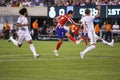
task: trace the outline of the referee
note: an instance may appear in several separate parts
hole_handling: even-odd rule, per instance
[[[38,20],[35,20],[32,25],[33,31],[34,29],[33,40],[38,40]]]

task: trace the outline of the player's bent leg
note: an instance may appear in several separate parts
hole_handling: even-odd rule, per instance
[[[97,45],[93,44],[88,47],[82,52],[80,52],[80,56],[82,60],[83,59],[85,54],[90,51],[96,48],[96,46]]]
[[[88,52],[92,50],[96,47],[96,37],[91,33],[93,32],[89,32],[88,36],[90,39],[90,46],[89,46],[82,52],[80,53],[84,55],[83,56]]]
[[[41,55],[39,54],[37,54],[36,50],[33,44],[32,45],[32,40],[28,40],[30,41],[27,41],[30,46],[30,48],[34,56],[34,58],[36,58]]]
[[[56,49],[56,50],[60,50],[59,49],[61,46],[63,42],[63,39],[60,39],[57,44]]]
[[[16,41],[11,35],[9,39],[11,41],[12,41],[13,44],[18,47],[18,41]]]
[[[101,38],[98,39],[101,40],[103,44],[113,47],[114,45],[114,40],[113,38],[111,42],[108,42]]]
[[[66,35],[71,41],[77,43],[75,44],[79,44],[81,41],[82,40],[77,40],[71,35],[70,35],[67,31],[65,35]]]
[[[56,56],[59,56],[58,51],[60,48],[63,42],[63,39],[60,39],[57,44],[56,47],[57,48],[53,51]]]
[[[71,35],[67,32],[65,34],[72,42],[76,42],[76,39]]]

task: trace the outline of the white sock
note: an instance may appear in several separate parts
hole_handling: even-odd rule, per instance
[[[110,45],[110,43],[102,39],[102,43],[108,45]]]
[[[30,48],[34,56],[36,56],[37,55],[36,50],[33,44],[30,44]]]
[[[18,41],[17,41],[14,39],[13,38],[12,36],[10,40],[12,41],[14,45],[18,47]]]
[[[94,45],[92,45],[88,47],[81,53],[84,55],[88,52],[92,50],[97,46]]]

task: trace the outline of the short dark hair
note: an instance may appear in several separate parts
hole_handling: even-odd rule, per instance
[[[27,11],[27,9],[25,8],[23,8],[19,10],[19,14],[24,15],[24,13],[28,12]]]
[[[67,14],[73,14],[73,11],[71,10],[67,12],[69,13]]]
[[[88,7],[85,11],[85,14],[89,14],[90,13],[90,9]]]

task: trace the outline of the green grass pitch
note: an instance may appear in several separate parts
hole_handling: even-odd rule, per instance
[[[53,53],[53,51],[55,47],[57,42],[55,41],[33,41],[34,44],[36,48],[37,52],[41,54],[41,56],[36,59],[35,60],[29,48],[29,45],[25,42],[24,42],[22,47],[20,48],[15,47],[12,43],[13,42],[9,42],[6,40],[0,40],[0,80],[120,80],[120,44],[119,42],[114,44],[114,47],[111,47],[104,45],[103,44],[99,42],[97,45],[97,48],[90,52],[86,54],[84,60],[81,60],[79,55],[80,51],[83,51],[85,47],[84,43],[83,42],[78,45],[75,44],[71,42],[64,42],[59,52],[60,56],[58,57],[56,57]]]

